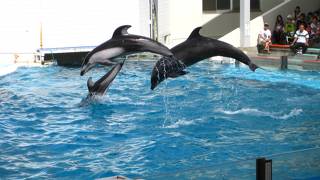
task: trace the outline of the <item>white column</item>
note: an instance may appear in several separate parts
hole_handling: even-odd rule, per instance
[[[240,0],[240,46],[243,47],[249,47],[250,45],[250,0]]]

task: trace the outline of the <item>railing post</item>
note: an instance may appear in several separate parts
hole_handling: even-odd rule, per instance
[[[256,160],[256,180],[272,180],[272,160],[267,160],[264,158],[259,158],[257,159]]]
[[[281,70],[285,70],[288,69],[288,57],[286,56],[281,56]]]
[[[240,67],[240,62],[237,60],[235,60],[235,67]]]

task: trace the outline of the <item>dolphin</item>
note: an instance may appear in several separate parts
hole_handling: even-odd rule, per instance
[[[89,78],[87,82],[87,85],[89,93],[88,97],[101,96],[103,96],[104,95],[106,90],[108,89],[112,82],[115,78],[119,72],[121,70],[124,63],[125,62],[121,62],[121,63],[116,64],[110,71],[98,80],[95,82],[92,81],[92,77]]]
[[[121,56],[142,52],[149,52],[166,56],[173,56],[172,52],[167,47],[160,43],[156,41],[146,37],[137,35],[130,34],[126,31],[132,26],[128,25],[124,25],[117,28],[114,32],[112,38],[93,49],[92,51],[87,54],[82,63],[80,75],[82,76],[97,64],[105,65],[108,66],[116,64],[118,62],[114,59]]]
[[[249,66],[249,67],[253,72],[259,67],[251,62],[250,58],[244,53],[239,49],[227,43],[214,39],[206,37],[200,35],[199,31],[200,31],[202,27],[196,27],[192,32],[186,41],[183,42],[172,48],[171,51],[174,55],[173,57],[164,57],[159,60],[154,67],[152,72],[151,79],[151,89],[153,90],[159,83],[168,78],[174,78],[178,77],[187,73],[183,69],[205,59],[215,56],[221,56],[233,58]]]

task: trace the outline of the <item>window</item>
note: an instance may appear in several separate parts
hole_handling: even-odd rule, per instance
[[[240,0],[202,0],[203,11],[211,11],[228,10],[239,10],[240,8]],[[260,10],[260,0],[250,0],[250,4],[251,10]]]
[[[250,4],[251,10],[260,10],[260,0],[250,0]],[[233,0],[232,4],[233,8],[233,10],[240,10],[240,0]]]
[[[201,1],[203,2],[203,11],[209,11],[226,10],[230,10],[231,8],[231,0],[205,0]]]
[[[217,0],[217,9],[220,10],[230,10],[231,8],[231,4],[229,0]]]
[[[260,0],[251,0],[250,3],[251,10],[260,10]]]
[[[214,0],[203,0],[203,5],[202,3],[203,9],[203,11],[212,11],[216,10],[216,1]]]

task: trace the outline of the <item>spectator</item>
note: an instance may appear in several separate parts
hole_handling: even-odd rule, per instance
[[[302,48],[302,53],[305,53],[307,49],[307,48],[309,45],[308,41],[309,39],[309,35],[307,31],[306,31],[304,26],[302,23],[299,27],[299,30],[297,30],[294,36],[295,38],[292,44],[291,45],[291,46],[293,50],[296,54],[298,53],[300,48]]]
[[[298,15],[298,19],[296,21],[296,29],[300,29],[299,28],[302,23],[306,29],[308,26],[307,27],[306,17],[304,13],[301,13],[299,17]]]
[[[319,35],[320,27],[320,22],[318,21],[318,17],[316,16],[315,15],[312,19],[312,23],[310,25],[310,36],[311,44],[313,45],[314,43],[318,43],[320,36],[319,37],[320,33]]]
[[[269,24],[267,23],[264,24],[264,29],[259,33],[258,38],[258,45],[263,45],[264,49],[267,53],[270,53],[270,49],[269,47],[271,43],[271,31],[269,29]]]
[[[319,10],[315,12],[314,15],[315,16],[319,19],[320,19],[320,10]]]
[[[272,39],[273,37],[273,43],[278,44],[284,44],[285,37],[284,30],[284,23],[283,19],[281,15],[278,15],[276,21],[274,28],[275,26],[275,28],[273,32]]]
[[[312,22],[313,16],[314,16],[312,12],[310,12],[307,14],[306,21],[307,24],[311,24]]]
[[[287,42],[287,43],[291,44],[292,40],[293,42],[295,31],[295,22],[292,16],[293,15],[289,15],[288,14],[287,19],[285,26],[285,30],[284,28],[286,34]]]
[[[295,8],[294,14],[294,18],[296,21],[301,14],[300,6],[298,6]]]
[[[315,36],[317,33],[318,28],[320,27],[320,23],[318,21],[318,17],[314,16],[312,19],[312,23],[310,25],[311,31],[310,35],[313,36]]]

